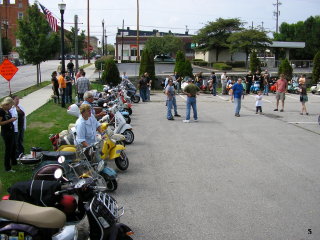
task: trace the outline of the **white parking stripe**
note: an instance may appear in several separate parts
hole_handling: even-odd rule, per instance
[[[299,98],[293,97],[289,95],[287,95],[285,96],[293,99],[298,100],[299,100]]]
[[[227,99],[218,95],[217,95],[219,98],[225,101],[228,101],[230,99]]]
[[[287,122],[290,124],[320,124],[317,122]]]

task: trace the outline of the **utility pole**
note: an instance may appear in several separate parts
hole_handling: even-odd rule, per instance
[[[1,16],[0,19],[0,62],[2,62],[3,58],[2,42],[2,27]]]
[[[264,22],[262,20],[262,31],[264,31]]]
[[[104,40],[104,32],[105,34],[104,27],[104,18],[102,21],[102,28],[103,32],[102,39],[102,56],[104,56],[105,55],[104,46],[105,45]]]
[[[276,3],[272,5],[276,6],[276,11],[274,11],[274,16],[276,16],[276,33],[278,33],[279,27],[278,23],[280,14],[279,7],[279,6],[283,4],[277,0],[277,3]]]
[[[78,49],[78,15],[76,15],[74,16],[75,26],[75,73],[78,73],[79,64],[78,63],[78,52],[79,54]]]
[[[137,0],[137,61],[141,60],[140,59],[139,52],[139,0]]]
[[[251,27],[253,31],[253,20],[252,22],[252,26]]]
[[[107,40],[106,29],[103,31],[105,32],[104,37],[105,35],[105,41],[106,51],[105,52],[107,56],[108,54],[108,47]]]
[[[89,50],[90,46],[90,34],[89,21],[90,23],[89,18],[89,0],[87,0],[87,51],[88,59],[88,63],[90,63],[90,48]]]
[[[123,47],[124,35],[124,31],[123,33],[124,29],[124,20],[123,18],[122,31],[121,46],[121,61],[123,61]]]

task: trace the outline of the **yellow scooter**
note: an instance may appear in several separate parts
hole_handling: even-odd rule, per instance
[[[123,135],[119,134],[114,134],[108,129],[108,125],[107,123],[103,123],[101,124],[101,128],[105,133],[104,137],[103,135],[104,141],[103,140],[102,143],[101,149],[100,154],[101,152],[101,158],[104,160],[114,160],[116,165],[120,170],[125,171],[129,166],[129,160],[125,152],[124,151],[126,148],[122,145],[116,143],[122,141],[126,138]],[[76,148],[75,145],[63,145],[59,147],[57,151],[63,151],[76,152]]]

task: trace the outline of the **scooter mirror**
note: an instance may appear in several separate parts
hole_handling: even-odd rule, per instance
[[[61,168],[57,168],[54,173],[54,176],[56,179],[60,179],[62,177],[63,173],[62,169]]]
[[[65,162],[65,157],[64,156],[60,156],[58,159],[58,162],[61,164]]]

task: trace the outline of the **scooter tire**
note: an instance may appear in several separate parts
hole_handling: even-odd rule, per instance
[[[121,156],[115,159],[115,163],[118,168],[123,171],[127,170],[129,166],[129,160],[125,152],[123,151],[121,151],[120,155]]]
[[[131,97],[132,102],[137,103],[141,102],[140,101],[140,96],[135,95]]]
[[[104,179],[106,180],[106,184],[107,190],[108,191],[112,192],[116,190],[118,185],[116,180],[114,179],[115,180],[110,180]]]
[[[122,133],[125,137],[125,141],[124,139],[125,144],[126,144],[128,145],[133,143],[134,139],[134,132],[133,134],[132,130],[128,129],[126,130]]]

